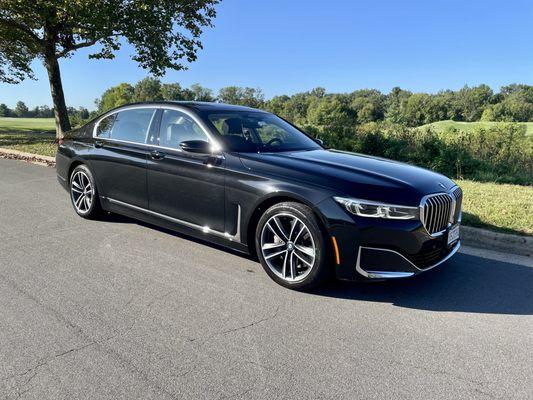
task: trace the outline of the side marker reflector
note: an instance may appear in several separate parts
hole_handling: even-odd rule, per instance
[[[340,258],[339,251],[336,239],[333,235],[332,237],[331,237],[335,254],[335,258],[337,266],[338,265],[340,265]]]

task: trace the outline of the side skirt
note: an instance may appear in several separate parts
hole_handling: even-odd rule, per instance
[[[105,197],[100,196],[101,204],[104,210],[140,220],[144,222],[190,236],[207,242],[216,244],[246,254],[250,254],[248,246],[235,239],[240,238],[240,228],[235,235],[230,235],[211,230],[183,221],[179,220],[135,206]],[[240,226],[240,211],[239,216],[238,226]]]

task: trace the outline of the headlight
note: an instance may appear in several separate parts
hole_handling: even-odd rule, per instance
[[[419,219],[419,208],[417,207],[401,206],[375,202],[364,200],[338,197],[334,197],[335,201],[342,205],[345,209],[351,213],[362,217],[379,218],[404,220],[415,219]]]

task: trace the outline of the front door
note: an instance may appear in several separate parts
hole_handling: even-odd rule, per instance
[[[214,160],[213,155],[192,153],[181,150],[179,146],[181,142],[191,140],[200,140],[209,142],[209,138],[205,131],[189,113],[175,109],[163,109],[161,117],[158,147],[148,158],[147,168],[148,174],[148,186],[149,210],[183,222],[187,225],[191,224],[206,231],[213,230],[220,233],[224,233],[225,221],[225,172],[223,159]]]

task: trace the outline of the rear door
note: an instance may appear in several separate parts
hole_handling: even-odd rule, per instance
[[[206,231],[213,230],[220,233],[224,231],[225,220],[224,216],[225,206],[224,201],[225,193],[224,184],[225,174],[223,157],[206,154],[195,154],[181,150],[179,146],[181,142],[189,140],[200,140],[208,142],[211,140],[197,118],[186,110],[170,109],[162,109],[160,123],[158,149],[148,157],[148,184],[149,206],[150,210],[171,218],[202,228]]]
[[[101,194],[110,199],[147,209],[148,205],[147,178],[147,157],[151,150],[149,145],[155,141],[157,114],[157,108],[137,106],[130,108],[124,109],[107,116],[100,120],[95,127],[95,149],[91,162]]]

